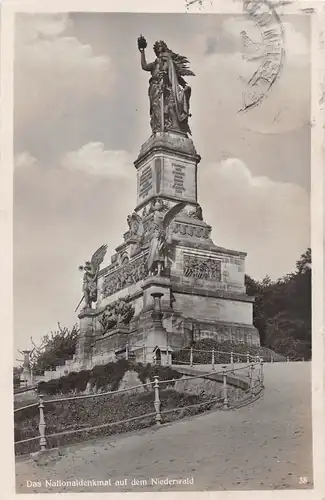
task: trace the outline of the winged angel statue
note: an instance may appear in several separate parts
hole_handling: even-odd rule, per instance
[[[86,261],[84,266],[79,266],[79,270],[84,270],[83,287],[83,296],[76,309],[77,310],[84,298],[85,302],[84,309],[92,309],[92,303],[97,301],[97,297],[98,293],[97,286],[99,270],[107,251],[107,245],[103,245],[99,247],[93,255],[90,261]]]
[[[130,232],[130,237],[134,238],[138,243],[139,244],[141,243],[144,235],[144,228],[143,224],[142,219],[136,212],[133,212],[132,215],[128,215],[127,220]]]
[[[191,89],[183,77],[186,76],[195,76],[193,72],[189,69],[189,62],[187,58],[171,51],[163,40],[156,41],[153,47],[156,57],[155,61],[149,63],[146,61],[145,50],[147,43],[142,34],[138,39],[138,48],[141,54],[141,65],[142,69],[151,73],[151,77],[149,81],[149,85],[150,123],[153,133],[164,131],[173,131],[192,134],[187,121],[190,116],[190,103]]]
[[[172,236],[171,224],[173,220],[182,209],[186,206],[186,202],[181,202],[173,206],[163,217],[160,211],[156,210],[154,213],[153,227],[153,231],[150,243],[147,264],[148,271],[150,275],[156,274],[160,276],[168,266],[168,252],[170,247]]]

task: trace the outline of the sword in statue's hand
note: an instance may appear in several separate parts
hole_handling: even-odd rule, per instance
[[[76,308],[74,312],[78,312],[77,311],[79,308],[81,304],[84,299],[84,295],[83,295]]]

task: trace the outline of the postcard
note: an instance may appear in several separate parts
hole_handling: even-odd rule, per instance
[[[1,13],[1,60],[3,197],[3,283],[13,283],[3,293],[4,324],[8,339],[6,396],[8,455],[6,481],[12,476],[11,497],[45,498],[54,493],[93,498],[100,493],[108,498],[141,497],[156,493],[169,498],[254,498],[322,498],[325,446],[324,417],[324,171],[324,6],[322,2],[229,1],[83,2],[4,2]]]

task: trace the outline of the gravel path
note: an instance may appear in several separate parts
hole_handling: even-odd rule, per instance
[[[310,363],[277,363],[265,365],[265,391],[260,399],[249,406],[230,412],[216,411],[167,425],[156,430],[150,429],[126,435],[113,436],[75,445],[63,450],[64,455],[41,466],[28,461],[16,461],[16,485],[18,493],[50,492],[115,491],[221,490],[296,489],[312,487],[312,453]],[[60,486],[59,480],[63,481],[84,480],[107,481],[106,486],[100,483],[84,486]],[[190,484],[157,484],[157,479],[184,479]]]

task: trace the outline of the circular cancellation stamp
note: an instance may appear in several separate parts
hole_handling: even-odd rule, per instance
[[[266,0],[244,0],[244,12],[248,18],[252,21],[259,34],[259,40],[252,40],[246,30],[241,32],[244,48],[243,59],[249,62],[253,61],[258,63],[257,67],[246,81],[246,85],[242,95],[243,106],[239,111],[244,111],[252,108],[258,105],[264,99],[279,76],[284,62],[285,53],[284,44],[284,29],[280,19],[273,6]]]

